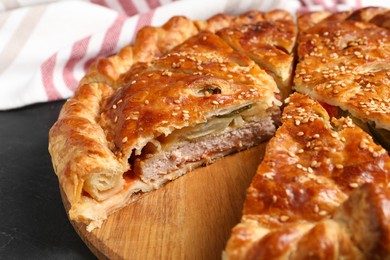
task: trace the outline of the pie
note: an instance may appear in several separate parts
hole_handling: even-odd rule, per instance
[[[227,259],[384,259],[390,255],[390,190],[388,189],[390,181],[390,158],[386,150],[373,142],[372,137],[354,124],[350,118],[330,118],[329,114],[319,102],[296,92],[289,98],[289,103],[283,111],[282,124],[267,145],[265,155],[248,190],[241,222],[234,227],[225,252]]]
[[[80,83],[73,97],[66,102],[49,135],[49,149],[59,182],[71,205],[69,216],[71,220],[85,223],[89,231],[99,227],[111,213],[122,208],[146,193],[196,168],[209,164],[222,157],[269,140],[264,158],[248,190],[241,221],[233,230],[223,255],[229,259],[329,258],[382,258],[390,255],[390,194],[388,187],[390,161],[387,151],[374,141],[389,149],[390,121],[389,21],[390,12],[383,8],[370,7],[352,12],[314,12],[299,16],[296,27],[293,17],[286,11],[276,10],[266,13],[251,11],[239,16],[220,14],[203,21],[193,21],[183,17],[174,17],[161,27],[146,27],[139,32],[133,45],[126,46],[116,55],[96,61]]]
[[[268,13],[254,11],[238,16],[218,15],[206,21],[191,21],[182,17],[174,17],[160,28],[147,27],[139,32],[134,46],[127,46],[116,55],[96,62],[82,80],[73,97],[64,104],[58,120],[50,131],[49,151],[62,188],[71,205],[69,213],[70,219],[88,224],[88,230],[99,227],[109,214],[138,198],[140,194],[153,190],[197,167],[208,164],[223,156],[257,145],[273,136],[280,119],[280,87],[284,93],[292,80],[292,51],[296,36],[296,30],[291,15],[284,11],[275,11]],[[262,57],[261,52],[253,50],[257,46],[269,50],[273,58]],[[252,38],[253,45],[239,45],[244,39]],[[248,56],[252,51],[256,61]],[[257,43],[256,37],[265,37]]]
[[[281,126],[267,145],[265,155],[248,190],[241,222],[234,227],[224,253],[226,259],[387,259],[390,254],[390,192],[389,188],[390,159],[386,150],[374,142],[372,137],[389,150],[390,110],[390,73],[389,69],[390,53],[389,11],[382,8],[366,8],[351,12],[341,12],[332,14],[327,12],[314,12],[298,16],[298,31],[297,48],[298,62],[295,72],[293,90],[298,91],[285,100],[288,104],[283,111]]]
[[[298,41],[298,64],[295,72],[294,83],[294,89],[299,92],[308,94],[314,98],[337,108],[340,114],[350,116],[361,127],[370,132],[385,148],[390,149],[390,37],[389,25],[390,13],[386,8],[364,8],[354,12],[344,12],[332,14],[324,12],[304,14],[298,18],[298,25],[300,33]]]

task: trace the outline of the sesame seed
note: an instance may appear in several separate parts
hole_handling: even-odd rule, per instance
[[[305,133],[301,131],[297,133],[297,136],[303,136],[304,134]]]
[[[318,213],[319,211],[319,206],[316,204],[315,204],[313,209],[315,213]]]
[[[175,116],[179,115],[177,114],[179,113],[174,112],[170,115]]]
[[[170,77],[172,74],[172,72],[164,70],[162,73],[162,76],[166,76]]]
[[[282,215],[281,217],[280,215],[280,219],[282,222],[286,222],[289,218],[288,216]]]
[[[363,149],[367,148],[367,145],[365,141],[364,143],[364,139],[362,140],[361,141],[359,145],[360,148]]]
[[[300,164],[298,164],[297,163],[296,168],[301,169],[302,169],[303,166]]]
[[[315,139],[320,137],[320,135],[319,134],[315,134],[314,136],[313,134],[313,138],[315,138]]]
[[[273,180],[275,175],[275,173],[271,172],[267,172],[263,174],[264,177],[269,180]]]
[[[215,100],[214,101],[213,99],[212,104],[217,105],[219,104],[219,102]]]
[[[128,140],[127,136],[126,138],[125,136],[122,140],[122,143],[126,143]]]
[[[121,99],[116,103],[119,104],[123,102],[123,100]]]
[[[172,64],[172,68],[178,68],[182,65],[181,64],[180,62],[175,63],[174,61]]]
[[[146,105],[150,104],[149,103],[149,100],[145,100],[144,103]]]
[[[358,188],[359,187],[358,183],[351,183],[350,182],[349,187],[354,188]]]
[[[118,120],[118,116],[117,115],[114,119],[115,124]]]
[[[114,109],[118,108],[117,107],[115,104],[111,107]]]
[[[338,169],[342,169],[345,167],[341,164],[337,164],[334,166]]]
[[[274,195],[272,197],[273,202],[276,203],[278,198],[276,197],[278,196]]]
[[[303,153],[305,151],[302,149],[300,149],[296,152],[299,154]]]
[[[298,126],[302,123],[298,120],[295,120],[295,125]]]
[[[318,213],[320,216],[324,216],[327,215],[328,212],[324,210],[320,210],[322,211],[318,211],[320,212]]]

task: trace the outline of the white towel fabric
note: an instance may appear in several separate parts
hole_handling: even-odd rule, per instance
[[[35,103],[63,99],[70,97],[90,64],[98,57],[107,56],[116,52],[124,46],[132,42],[135,34],[140,28],[146,25],[160,26],[174,15],[183,15],[193,19],[205,19],[219,12],[224,12],[237,14],[252,9],[266,11],[277,8],[282,8],[292,13],[327,9],[332,11],[354,9],[369,5],[385,6],[390,7],[390,3],[382,3],[387,1],[375,0],[272,0],[184,0],[180,1],[170,0],[82,0],[76,1],[54,0],[1,0],[0,5],[0,110],[12,109]]]

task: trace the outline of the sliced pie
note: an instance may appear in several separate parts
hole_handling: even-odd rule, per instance
[[[325,12],[317,12],[301,15],[298,19],[299,32],[298,45],[298,55],[299,61],[295,73],[294,86],[297,91],[308,94],[312,97],[340,109],[341,113],[350,115],[362,127],[368,129],[383,146],[390,150],[390,51],[389,10],[382,8],[371,7],[352,12],[341,12],[333,14]]]
[[[293,73],[295,44],[297,31],[293,18],[289,12],[282,10],[274,10],[266,13],[262,13],[258,11],[251,11],[239,16],[235,16],[224,14],[219,14],[210,18],[206,21],[197,21],[196,24],[202,30],[207,30],[215,32],[227,42],[231,47],[253,59],[257,64],[273,77],[281,91],[281,95],[282,99],[286,98],[291,92],[292,79]]]
[[[389,188],[390,174],[390,159],[388,153],[381,147],[373,142],[372,138],[357,126],[348,118],[330,119],[326,110],[317,102],[305,95],[295,93],[290,98],[290,102],[283,112],[282,124],[267,146],[264,159],[257,169],[257,173],[248,189],[241,222],[233,230],[225,251],[226,259],[384,259],[390,255],[390,192]]]
[[[136,199],[139,194],[155,189],[167,181],[172,180],[199,166],[207,164],[222,156],[259,144],[273,135],[280,118],[279,90],[274,78],[247,56],[251,50],[241,51],[232,47],[218,35],[207,29],[198,33],[199,23],[182,18],[174,18],[166,25],[158,29],[148,28],[143,30],[133,46],[127,46],[117,55],[96,62],[81,82],[73,97],[64,106],[57,121],[50,131],[49,147],[55,171],[71,206],[69,213],[70,219],[88,224],[88,231],[100,226],[109,214]],[[248,21],[249,13],[236,19],[232,26],[241,26]],[[275,31],[271,24],[259,31],[254,30],[251,34],[267,35],[267,30]],[[264,13],[251,13],[251,18],[264,21]],[[287,28],[286,38],[296,36]],[[281,55],[287,55],[282,50]]]
[[[253,59],[256,63],[264,69],[273,77],[281,91],[281,95],[282,99],[286,98],[291,92],[291,88],[293,76],[294,57],[295,43],[297,30],[292,17],[288,12],[278,10],[271,13],[273,19],[264,20],[249,24],[221,29],[217,34],[225,40],[231,47]]]

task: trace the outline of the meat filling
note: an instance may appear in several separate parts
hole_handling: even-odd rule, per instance
[[[237,128],[231,128],[225,131],[215,134],[204,136],[188,142],[182,143],[176,146],[172,146],[167,150],[153,154],[149,154],[141,158],[137,158],[134,162],[134,171],[146,182],[162,181],[159,179],[165,179],[169,180],[177,177],[184,173],[182,169],[187,167],[185,166],[206,164],[211,162],[217,158],[244,149],[254,146],[270,138],[275,133],[275,126],[272,117],[266,117],[258,121],[251,122]]]

